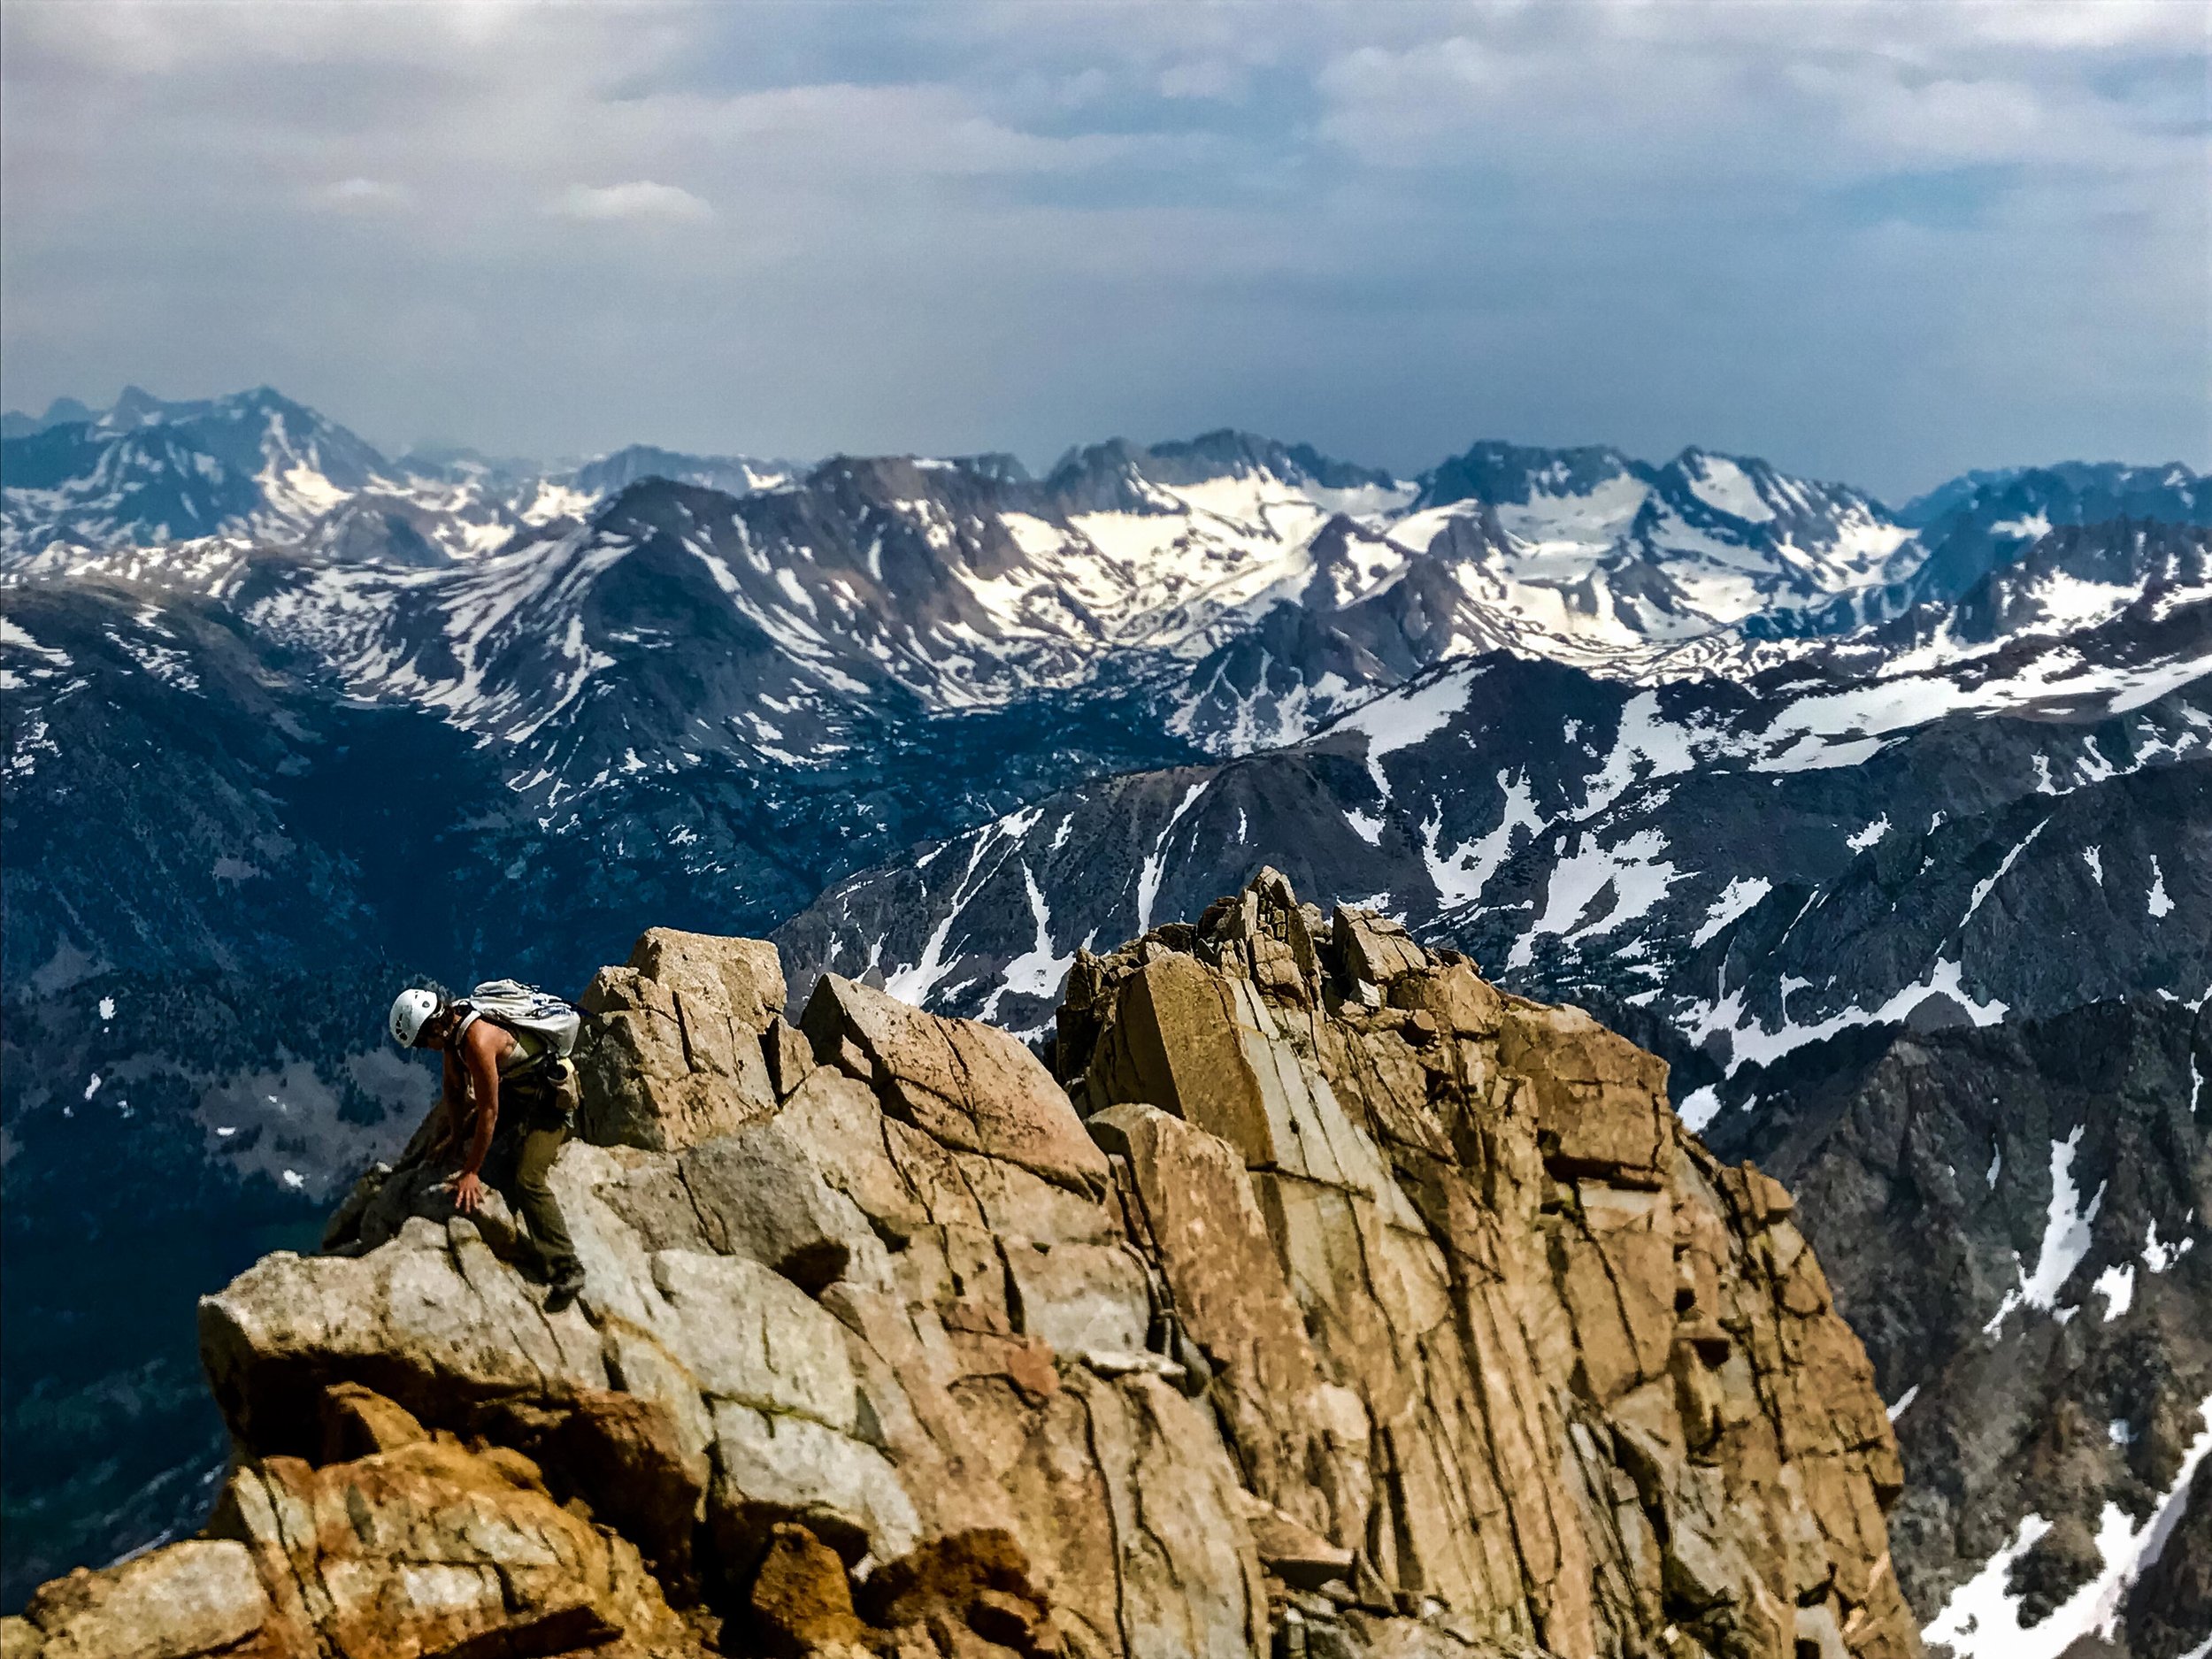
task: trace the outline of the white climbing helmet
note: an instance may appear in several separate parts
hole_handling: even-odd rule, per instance
[[[388,1019],[389,1029],[396,1042],[403,1048],[411,1048],[423,1025],[439,1010],[439,998],[427,989],[411,988],[399,994],[391,1006]]]

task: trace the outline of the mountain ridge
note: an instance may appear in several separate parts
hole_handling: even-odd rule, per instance
[[[794,1025],[772,947],[655,927],[583,995],[579,1130],[551,1174],[588,1268],[571,1306],[537,1306],[526,1240],[497,1196],[459,1216],[431,1154],[373,1168],[333,1211],[318,1253],[272,1253],[201,1303],[201,1354],[236,1452],[200,1536],[40,1587],[0,1636],[34,1659],[139,1641],[172,1658],[587,1645],[614,1655],[1631,1655],[1650,1648],[1755,1659],[1911,1659],[1920,1648],[1886,1544],[1899,1485],[1892,1430],[1779,1183],[1706,1155],[1659,1098],[1663,1066],[1578,1012],[1513,999],[1369,914],[1317,916],[1273,872],[1071,980],[1049,1067],[997,1029],[933,1016],[834,975],[818,980]]]
[[[1870,498],[1705,453],[1555,474],[1543,450],[1477,495],[1413,508],[1413,484],[1229,429],[1169,445],[1094,445],[1056,487],[1004,457],[832,457],[758,489],[663,478],[633,451],[600,494],[477,458],[424,457],[417,495],[369,485],[303,518],[168,542],[11,552],[0,574],[0,684],[7,691],[5,1173],[10,1263],[36,1259],[51,1283],[6,1286],[9,1529],[84,1559],[180,1525],[222,1455],[179,1338],[71,1319],[115,1293],[36,1248],[42,1237],[126,1240],[145,1305],[210,1289],[389,1149],[425,1080],[388,1051],[373,1016],[397,982],[518,973],[572,990],[649,920],[782,938],[794,960],[1033,1032],[1085,952],[1201,906],[1271,861],[1311,897],[1399,912],[1426,941],[1471,953],[1517,993],[1586,1005],[1672,1064],[1675,1107],[1719,1140],[1814,1173],[1807,1228],[1848,1286],[1909,1241],[1913,1217],[1963,1217],[1958,1281],[1915,1280],[1919,1349],[2039,1275],[2053,1154],[2077,1126],[2082,1194],[2114,1183],[2064,1295],[2006,1315],[2027,1412],[2127,1415],[2152,1448],[2091,1458],[1997,1433],[1951,1464],[1929,1451],[1971,1371],[1905,1376],[1903,1340],[1875,1343],[1913,1468],[1950,1506],[1913,1509],[1899,1570],[1923,1620],[1993,1570],[2045,1633],[2070,1599],[2145,1558],[2097,1544],[2106,1497],[2136,1524],[2170,1496],[2200,1368],[2174,1323],[2205,1302],[2195,1251],[2154,1272],[2140,1231],[2154,1217],[2162,1253],[2193,1239],[2193,1128],[2167,1112],[2161,1142],[2104,1140],[2052,1033],[2100,1002],[2151,1010],[2128,1027],[2082,1014],[2083,1051],[2181,1056],[2131,1064],[2150,1094],[2186,1094],[2191,1072],[2155,1009],[2202,991],[2206,906],[2207,538],[2194,474],[2032,468],[1968,481],[1918,532]],[[1946,1091],[2001,1074],[2023,1111],[1980,1208],[1945,1209],[1891,1173],[1916,1134],[1963,1142],[1988,1127],[1962,1109],[1920,1110],[1906,1082],[1923,1053]],[[2076,1365],[2063,1351],[2101,1306],[2087,1282],[2127,1270],[2140,1299]],[[1800,592],[1839,580],[1864,602],[1826,633],[1785,626]],[[124,441],[206,454],[135,406]],[[1842,1197],[1872,1183],[1892,1207],[1847,1226]],[[1955,541],[1953,585],[1910,586]],[[2121,1350],[2148,1356],[2154,1387],[2117,1376]],[[77,1177],[113,1146],[124,1159],[100,1187]],[[2020,1534],[2024,1502],[2044,1505],[2049,1540]]]

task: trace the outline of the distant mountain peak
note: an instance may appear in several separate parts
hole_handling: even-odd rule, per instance
[[[1236,428],[1223,426],[1187,440],[1169,440],[1142,447],[1123,437],[1068,450],[1041,480],[1047,494],[1092,503],[1088,510],[1152,511],[1156,505],[1144,492],[1150,487],[1187,488],[1217,480],[1268,475],[1290,485],[1310,484],[1331,490],[1394,489],[1397,482],[1388,471],[1331,458],[1307,443],[1289,444]]]
[[[1537,494],[1554,495],[1586,495],[1602,484],[1625,475],[1648,480],[1653,469],[1607,444],[1560,449],[1524,446],[1494,439],[1478,442],[1422,476],[1414,510],[1447,506],[1466,499],[1525,504]]]
[[[115,403],[102,415],[102,424],[118,429],[129,429],[162,419],[169,406],[136,384],[124,386]]]

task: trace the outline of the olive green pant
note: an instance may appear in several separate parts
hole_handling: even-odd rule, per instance
[[[487,1178],[526,1224],[549,1279],[557,1282],[579,1272],[579,1261],[572,1238],[548,1179],[556,1157],[571,1132],[564,1123],[547,1126],[532,1125],[521,1130],[512,1159],[490,1160],[496,1167],[487,1171]]]

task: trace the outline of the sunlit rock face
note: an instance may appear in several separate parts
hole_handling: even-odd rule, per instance
[[[430,1165],[373,1169],[334,1214],[321,1254],[269,1256],[201,1306],[202,1354],[237,1456],[202,1537],[43,1587],[7,1630],[9,1655],[446,1653],[937,1655],[1915,1655],[1919,1644],[1890,1563],[1885,1519],[1901,1479],[1888,1418],[1779,1184],[1707,1153],[1666,1105],[1665,1065],[1578,1011],[1510,997],[1382,917],[1304,906],[1271,871],[1235,895],[1073,970],[1046,1057],[995,1027],[926,1013],[863,984],[824,975],[790,1024],[773,953],[757,942],[656,930],[592,987],[582,1139],[564,1148],[554,1181],[590,1278],[580,1302],[549,1314],[503,1207],[457,1217]]]

